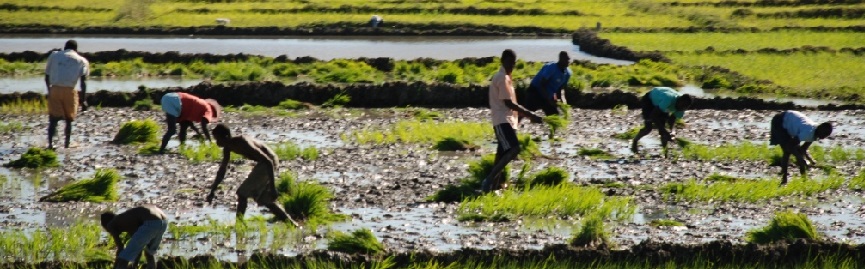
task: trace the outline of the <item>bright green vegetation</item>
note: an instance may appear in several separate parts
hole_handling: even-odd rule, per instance
[[[614,138],[618,139],[627,140],[633,140],[642,128],[642,126],[638,126],[633,128],[632,128],[622,133],[620,133],[613,135]]]
[[[551,115],[543,118],[543,120],[548,126],[550,131],[549,138],[552,139],[557,131],[564,128],[568,125],[569,121],[565,117],[558,115]]]
[[[443,118],[443,117],[442,113],[435,111],[434,111],[427,109],[417,108],[419,109],[410,109],[409,112],[414,118],[418,120],[423,121],[437,120]]]
[[[222,157],[223,149],[214,143],[201,143],[193,146],[183,144],[178,148],[178,152],[194,163],[204,162],[208,162],[221,161]],[[240,156],[233,153],[231,159],[235,159],[235,156],[240,159]]]
[[[45,261],[60,260],[68,262],[109,261],[113,260],[114,252],[114,245],[104,244],[102,233],[104,229],[96,224],[78,223],[68,227],[46,228],[44,227],[26,231],[14,228],[5,228],[0,231],[0,262],[9,263],[19,261],[24,261],[33,264]]]
[[[578,155],[582,156],[586,156],[592,159],[599,160],[606,160],[613,159],[616,157],[612,154],[607,152],[600,149],[588,148],[582,148],[578,151]]]
[[[767,179],[751,180],[745,179],[701,182],[694,179],[689,180],[683,183],[669,183],[659,188],[666,196],[675,200],[696,201],[734,201],[757,202],[784,196],[791,196],[796,195],[804,197],[809,197],[814,194],[829,190],[839,189],[846,179],[838,175],[829,175],[824,178],[816,179],[807,179],[801,178],[793,179],[785,185],[780,185],[780,179]]]
[[[523,160],[530,160],[536,157],[542,156],[539,145],[536,143],[536,139],[533,139],[530,135],[524,134],[518,134],[518,138],[520,145],[521,149],[518,156]]]
[[[446,138],[450,138],[469,141],[480,141],[491,136],[491,129],[489,123],[454,121],[437,122],[433,121],[424,121],[414,119],[410,120],[402,120],[396,123],[387,130],[367,130],[355,131],[351,133],[350,137],[357,142],[363,144],[417,143],[432,144],[442,140]]]
[[[54,151],[47,149],[32,147],[28,149],[28,151],[23,154],[16,160],[11,161],[4,165],[8,167],[19,168],[30,168],[53,167],[59,166],[56,153]]]
[[[550,186],[556,186],[563,183],[567,183],[570,179],[570,175],[567,171],[562,168],[558,167],[548,167],[528,177],[529,186],[537,186],[541,185]]]
[[[137,154],[148,155],[158,154],[161,146],[160,142],[154,142],[152,143],[148,143],[140,147]]]
[[[0,123],[0,134],[3,134],[16,132],[21,131],[25,129],[25,127],[22,123],[18,122],[2,122],[4,123]]]
[[[331,232],[329,235],[329,241],[327,247],[328,250],[343,252],[351,254],[378,254],[386,251],[385,247],[378,240],[369,229],[364,228],[353,231],[351,234],[347,234],[337,231]]]
[[[298,145],[290,141],[286,141],[272,147],[274,152],[280,160],[293,160],[299,158],[308,161],[316,160],[318,157],[318,149],[313,146],[302,148]]]
[[[294,109],[285,109],[280,106],[274,107],[267,107],[259,105],[253,105],[245,104],[238,107],[232,106],[227,106],[223,107],[224,112],[232,112],[240,114],[242,116],[268,116],[272,115],[284,117],[292,117],[297,115]]]
[[[116,186],[121,177],[117,171],[112,169],[101,169],[96,171],[94,177],[89,179],[84,179],[67,185],[55,191],[48,195],[41,198],[40,201],[55,202],[84,201],[85,202],[95,202],[116,201],[118,197]]]
[[[155,105],[152,100],[153,99],[147,98],[143,98],[145,99],[137,100],[133,105],[133,110],[138,111],[155,111],[160,109],[159,106]]]
[[[769,224],[762,228],[749,231],[746,236],[746,241],[759,244],[765,244],[781,240],[803,238],[805,239],[816,240],[820,238],[815,227],[805,214],[786,211],[776,213]]]
[[[860,191],[865,190],[865,170],[863,170],[859,172],[859,174],[852,178],[851,179],[849,185],[851,189],[858,190]]]
[[[704,181],[709,182],[734,182],[744,180],[744,179],[731,176],[714,173],[708,176],[704,179]]]
[[[682,226],[686,226],[681,222],[676,220],[668,219],[655,219],[650,222],[649,225],[653,227],[663,227]]]
[[[604,217],[597,215],[592,215],[582,220],[582,226],[579,232],[574,235],[570,242],[571,245],[580,246],[592,246],[603,245],[612,246],[614,245],[610,238],[610,232],[607,231],[603,221]]]
[[[344,93],[340,93],[335,95],[331,98],[321,104],[321,107],[327,108],[332,107],[343,107],[350,103],[351,99],[351,98],[348,94]],[[347,81],[350,82],[352,81]]]
[[[21,100],[20,98],[15,100],[0,104],[0,114],[21,115],[38,115],[47,114],[47,101],[44,97],[37,100]]]
[[[489,175],[494,165],[495,154],[490,154],[483,156],[480,160],[469,163],[468,173],[469,177],[462,179],[458,185],[449,185],[426,199],[427,201],[436,202],[460,202],[467,198],[477,196],[480,189],[482,181]],[[502,177],[506,179],[510,179],[510,163],[502,172]]]
[[[454,151],[471,150],[476,149],[479,147],[468,140],[462,139],[458,139],[451,137],[447,137],[435,143],[434,148],[440,151]]]
[[[330,209],[329,202],[334,196],[328,188],[313,181],[307,181],[297,182],[296,175],[292,172],[283,172],[276,183],[277,189],[280,194],[279,201],[283,206],[286,212],[296,221],[302,221],[306,227],[315,227],[324,224],[346,220],[349,216],[335,213]]]
[[[780,159],[781,149],[776,146],[768,146],[768,144],[759,144],[746,141],[739,143],[726,143],[716,147],[693,143],[687,143],[682,152],[683,157],[687,159],[700,160],[728,161],[733,160],[766,161],[773,164],[773,160]],[[817,145],[812,145],[808,151],[817,163],[826,163],[841,162],[855,160],[865,160],[865,149],[858,148],[852,149],[848,149],[838,146],[827,148]]]
[[[787,49],[799,48],[803,46],[824,46],[836,49],[845,48],[857,48],[862,46],[865,39],[865,33],[857,32],[823,32],[789,31],[761,32],[739,32],[731,33],[709,32],[685,33],[619,33],[607,32],[599,33],[599,37],[610,40],[613,44],[622,45],[636,51],[660,51],[664,52],[685,51],[694,51],[705,50],[708,46],[717,51],[724,51],[741,49],[752,51],[766,48]]]
[[[159,133],[160,129],[159,125],[152,119],[147,119],[145,120],[134,120],[124,123],[113,139],[111,143],[122,144],[156,142],[158,141],[157,134]]]
[[[305,109],[309,108],[309,105],[303,102],[291,99],[287,99],[282,101],[277,105],[278,108],[292,110],[296,110]]]
[[[583,187],[570,184],[561,184],[554,186],[541,185],[523,189],[508,188],[497,194],[492,193],[472,198],[464,199],[457,213],[461,215],[478,215],[486,217],[490,217],[502,214],[517,217],[544,218],[555,216],[562,218],[577,216],[587,216],[596,215],[601,218],[606,219],[610,218],[621,220],[630,218],[634,212],[635,206],[629,197],[607,197],[600,189],[593,187]]]

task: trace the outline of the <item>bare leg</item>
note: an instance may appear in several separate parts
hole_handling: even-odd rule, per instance
[[[56,128],[58,124],[59,120],[59,118],[49,118],[48,135],[48,148],[52,148],[53,150],[53,138],[56,133]]]
[[[248,197],[238,196],[237,212],[236,213],[237,216],[242,219],[247,207],[248,203]]]
[[[72,121],[70,120],[65,120],[66,125],[65,126],[65,148],[69,148],[70,144],[70,140],[72,128]]]
[[[275,219],[280,221],[289,222],[295,226],[296,227],[300,227],[300,225],[291,218],[278,204],[274,203],[270,203],[265,205],[265,207],[269,209],[275,216]]]
[[[782,179],[781,183],[782,185],[787,184],[788,180],[788,169],[790,154],[787,150],[782,147],[783,153],[782,152],[782,157],[780,165],[782,170],[781,171]]]
[[[490,173],[485,180],[484,179],[485,184],[482,183],[482,191],[486,192],[491,190],[492,180],[498,177],[502,172],[507,164],[517,157],[520,151],[520,147],[516,146],[509,149],[503,153],[502,158],[498,160],[492,168]]]
[[[643,137],[647,135],[652,131],[652,126],[649,124],[647,124],[637,133],[632,142],[631,151],[635,154],[639,154],[639,146],[638,141]]]

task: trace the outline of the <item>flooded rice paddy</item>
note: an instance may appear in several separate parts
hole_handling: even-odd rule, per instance
[[[434,192],[467,176],[467,163],[495,151],[492,134],[477,152],[439,152],[426,145],[404,144],[382,145],[359,145],[341,138],[356,130],[383,128],[409,116],[405,111],[390,109],[340,109],[335,112],[318,110],[303,112],[293,117],[252,116],[229,112],[224,119],[235,131],[271,143],[291,141],[303,147],[316,146],[321,154],[316,161],[281,160],[281,171],[295,171],[300,180],[316,180],[335,193],[330,207],[351,219],[316,229],[305,229],[276,236],[256,234],[201,235],[178,239],[167,233],[161,255],[178,256],[213,255],[229,261],[243,261],[258,250],[291,256],[325,247],[327,232],[369,228],[392,251],[428,250],[445,252],[465,248],[538,249],[546,245],[565,243],[579,227],[577,219],[519,219],[501,223],[459,222],[457,216],[458,204],[424,202]],[[694,202],[665,200],[658,188],[667,182],[680,182],[717,173],[746,178],[776,177],[780,169],[761,161],[705,161],[661,159],[658,138],[654,133],[640,141],[646,156],[634,158],[629,151],[629,142],[610,137],[636,126],[639,111],[574,109],[570,124],[557,141],[546,140],[546,126],[524,123],[520,132],[543,138],[539,143],[544,156],[532,161],[533,172],[548,166],[561,166],[570,173],[574,184],[603,186],[608,195],[632,196],[639,209],[629,221],[608,223],[614,243],[624,248],[648,239],[663,242],[694,244],[722,239],[742,243],[746,231],[765,225],[775,212],[790,209],[805,213],[830,240],[865,244],[865,195],[845,187],[808,197],[794,196],[758,202]],[[145,202],[161,206],[176,225],[235,224],[233,190],[251,169],[251,161],[233,163],[214,206],[203,203],[219,164],[215,162],[191,163],[180,154],[140,155],[135,147],[108,144],[123,122],[147,118],[162,122],[162,113],[110,108],[83,112],[75,123],[72,149],[57,149],[62,166],[38,171],[0,168],[0,224],[6,229],[30,229],[68,226],[81,221],[95,221],[97,213],[107,210],[121,210]],[[678,136],[703,144],[748,141],[767,143],[769,121],[776,111],[729,111],[699,110],[686,113],[686,128],[678,130]],[[40,203],[38,198],[75,179],[90,177],[97,168],[116,168],[124,178],[119,185],[120,201],[111,203]],[[45,147],[46,116],[2,116],[4,122],[20,122],[26,130],[0,135],[0,163],[14,160],[30,146]],[[817,145],[856,148],[865,147],[865,111],[815,112],[806,113],[817,122],[832,120],[838,124],[833,136]],[[438,109],[447,120],[488,122],[488,109]],[[580,148],[597,148],[617,155],[613,160],[593,160],[577,154]],[[836,164],[837,172],[849,179],[864,167],[860,160]],[[648,224],[653,220],[677,220],[685,226],[655,227]],[[247,216],[270,216],[263,208],[251,203]],[[820,180],[824,173],[811,169],[812,180]],[[518,160],[513,166],[515,172],[523,163]],[[178,144],[173,140],[169,147],[176,151]]]

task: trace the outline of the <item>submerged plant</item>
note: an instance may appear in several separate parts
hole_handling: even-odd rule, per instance
[[[538,186],[527,189],[509,188],[495,194],[491,193],[463,200],[457,212],[460,216],[476,214],[488,217],[500,214],[505,214],[510,216],[523,217],[546,218],[552,216],[566,217],[596,215],[605,218],[625,219],[630,218],[635,209],[630,197],[615,197],[607,196],[598,188],[576,186],[572,184],[560,184],[555,186]]]
[[[28,151],[21,155],[19,159],[9,162],[4,166],[15,168],[29,168],[52,167],[59,166],[56,153],[52,150],[33,147],[30,147]]]
[[[553,139],[557,131],[567,126],[569,121],[564,117],[559,115],[551,115],[543,118],[543,121],[548,125],[550,132],[548,138]]]
[[[118,198],[116,187],[117,182],[120,180],[120,175],[116,170],[110,169],[102,169],[97,170],[93,178],[78,181],[65,186],[41,198],[40,201],[51,202],[59,202],[78,201],[93,202],[116,201]]]
[[[595,246],[604,245],[611,246],[612,242],[610,238],[609,232],[606,231],[602,216],[592,215],[582,220],[582,226],[579,232],[571,239],[570,244],[576,246]]]
[[[159,125],[154,121],[150,119],[144,120],[134,120],[124,123],[113,139],[111,143],[120,144],[141,143],[154,142],[158,141],[157,135],[160,129]]]
[[[819,236],[814,225],[806,215],[801,213],[795,213],[791,211],[777,212],[768,225],[762,228],[749,231],[746,235],[746,241],[759,244],[765,244],[777,241],[802,238],[812,240],[818,240]]]
[[[329,235],[330,240],[327,245],[328,250],[343,252],[351,254],[376,254],[384,252],[385,248],[372,233],[369,229],[365,228],[353,231],[351,234],[347,234],[337,231],[333,232]]]

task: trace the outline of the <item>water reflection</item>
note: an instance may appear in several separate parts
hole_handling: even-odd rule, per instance
[[[196,85],[202,81],[201,79],[191,79],[178,76],[168,76],[166,77],[142,78],[109,78],[95,77],[89,78],[87,82],[88,92],[94,92],[100,90],[106,90],[114,92],[133,92],[137,91],[139,86],[143,85],[149,88],[180,87],[188,87]],[[0,94],[19,92],[26,92],[30,91],[40,93],[46,93],[44,77],[36,76],[29,76],[25,77],[0,77]]]

